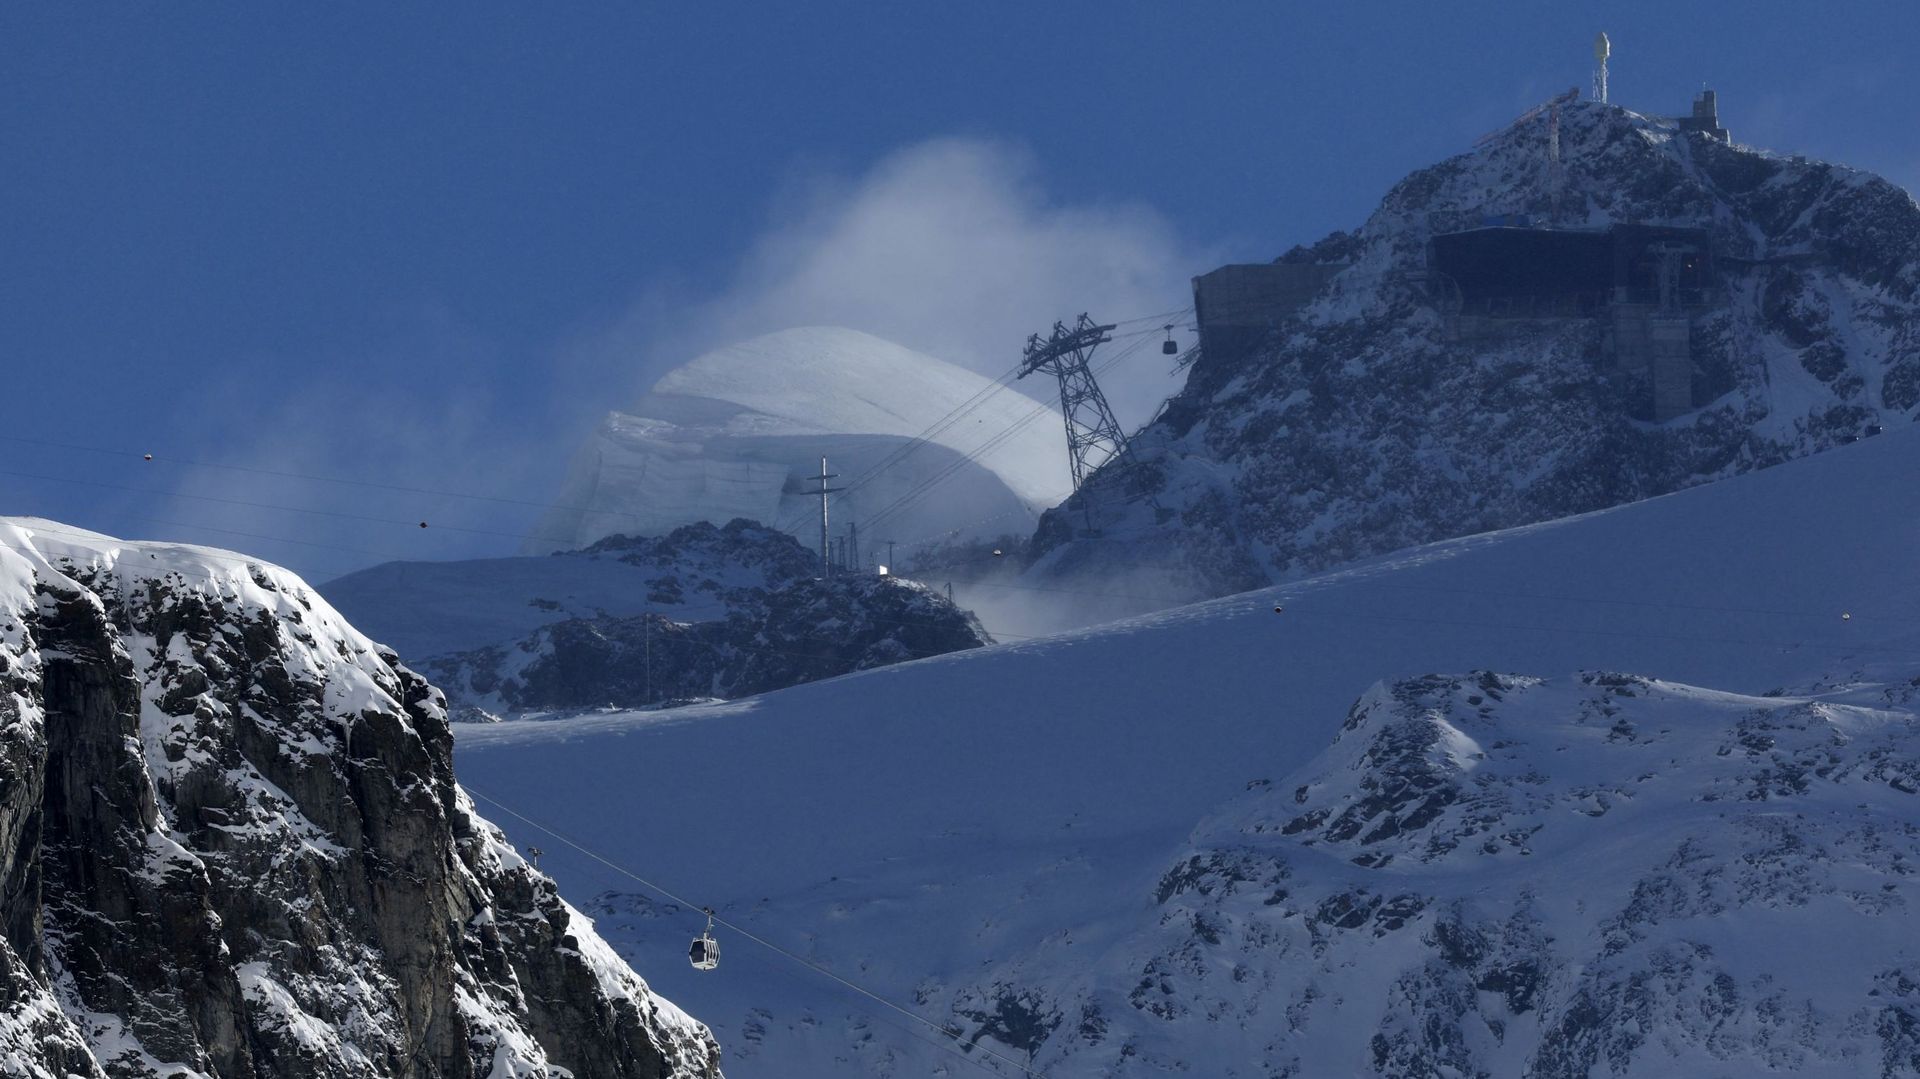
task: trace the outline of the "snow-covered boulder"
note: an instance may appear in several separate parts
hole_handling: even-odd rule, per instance
[[[1023,531],[1071,490],[1059,415],[1046,406],[962,368],[867,334],[842,328],[808,327],[780,331],[710,352],[664,376],[632,409],[611,413],[577,454],[563,488],[525,543],[525,554],[578,549],[613,534],[660,535],[684,524],[745,518],[767,522],[812,543],[818,539],[818,500],[805,494],[826,456],[837,486],[856,485],[835,501],[838,521],[874,524],[867,537],[913,542],[945,535]],[[925,483],[938,479],[936,494],[915,494]]]

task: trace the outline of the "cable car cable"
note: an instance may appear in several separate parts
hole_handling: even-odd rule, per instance
[[[960,1034],[925,1017],[827,968],[764,938],[729,920],[708,912],[711,921],[769,950],[834,981],[852,991],[938,1033],[956,1044],[960,1042]],[[545,833],[582,854],[682,906],[697,911],[709,912],[711,908],[690,902],[672,891],[632,871],[550,827],[520,813],[493,797],[463,781],[459,784],[472,796],[487,802],[508,815]],[[1014,1058],[974,1040],[972,1046],[1036,1079],[1045,1079],[1044,1073],[1031,1068]],[[986,1066],[975,1060],[975,1065]]]
[[[881,1010],[869,1009],[865,1012],[872,1020],[944,1054],[953,1054],[980,1067],[981,1062],[955,1049],[952,1040],[937,1040],[922,1033],[918,1026],[905,1023]],[[552,858],[557,856],[571,864],[570,877],[583,878],[606,887],[601,895],[638,895],[617,890],[625,883],[610,875],[597,863],[567,858],[567,851],[546,852],[545,857]],[[818,991],[817,984],[805,980],[802,973],[791,969],[785,964],[770,961],[762,969],[810,992]],[[985,1068],[991,1074],[1004,1074],[996,1068]],[[668,915],[678,912],[676,907]],[[595,918],[596,925],[601,924],[599,919]]]
[[[932,440],[984,403],[984,399],[1000,389],[1009,387],[1018,376],[1024,364],[1019,364],[1005,373],[990,387],[956,408],[957,415],[950,413],[924,431],[906,446],[898,449],[848,483],[829,505],[843,505],[851,493]],[[1190,307],[1126,320],[1120,323],[1151,321],[1186,312]],[[805,523],[808,513],[799,513],[781,529],[790,533]],[[1119,338],[1135,337],[1156,332],[1152,328],[1113,335]],[[982,446],[968,456],[969,462],[990,447]],[[1099,370],[1103,373],[1113,365],[1111,360]],[[1016,428],[1025,426],[1026,420],[1016,421]],[[1052,406],[1040,402],[1043,410]],[[1123,356],[1132,352],[1131,348],[1123,351]]]
[[[1042,402],[1036,408],[990,439],[898,498],[868,519],[869,527],[878,527],[879,522],[893,513],[908,507],[935,487],[986,452],[1053,409],[1052,405]],[[1094,374],[1104,374],[1139,349],[1144,342],[1138,340],[1104,361],[1096,370]]]

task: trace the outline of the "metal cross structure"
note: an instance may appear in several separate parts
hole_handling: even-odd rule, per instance
[[[1023,353],[1024,361],[1018,377],[1044,370],[1055,375],[1059,383],[1061,410],[1065,424],[1073,485],[1077,491],[1091,473],[1126,450],[1126,440],[1090,369],[1089,360],[1097,345],[1110,340],[1114,325],[1097,325],[1084,312],[1072,328],[1056,321],[1050,338],[1043,340],[1037,333],[1030,336]]]
[[[1608,71],[1607,66],[1611,49],[1609,37],[1602,31],[1596,37],[1594,44],[1595,69],[1593,75],[1593,98],[1599,102],[1608,103]]]
[[[830,578],[832,574],[831,546],[829,538],[828,509],[828,494],[844,490],[846,488],[833,488],[826,485],[829,479],[836,478],[838,474],[829,473],[827,459],[824,455],[820,460],[821,470],[817,477],[806,477],[801,481],[805,483],[818,482],[820,488],[816,491],[807,491],[802,493],[819,496],[820,502],[820,543],[821,575],[822,579]]]

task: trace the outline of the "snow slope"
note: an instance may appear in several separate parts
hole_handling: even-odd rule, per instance
[[[1298,980],[1302,952],[1223,935],[1213,944],[1155,898],[1169,873],[1218,840],[1249,785],[1324,774],[1352,703],[1376,685],[1438,672],[1499,671],[1565,681],[1579,671],[1618,670],[1730,694],[1799,693],[1792,708],[1874,697],[1880,709],[1911,709],[1910,679],[1920,672],[1920,436],[1905,429],[1813,457],[1668,496],[1571,519],[1438,543],[1292,584],[1070,634],[891,667],[723,706],[461,730],[455,758],[463,781],[795,952],[1020,1056],[1057,1076],[1157,1071],[1181,1060],[1196,1074],[1287,1074],[1287,1044],[1263,1057],[1208,1024],[1182,1025],[1126,1002],[1089,1017],[1073,1009],[1086,1002],[1124,1000],[1154,962],[1185,961],[1194,975],[1323,994],[1369,987],[1369,994],[1312,1006],[1316,1060],[1345,1047],[1348,1075],[1382,1069],[1370,1040],[1392,1021],[1389,986],[1436,957],[1432,947],[1370,950],[1343,938],[1337,959],[1364,976]],[[735,1077],[972,1074],[897,1017],[736,937],[713,975],[652,963],[683,948],[697,921],[523,823],[511,837],[547,847],[547,866],[578,901],[592,903],[602,929],[668,993],[714,1023]],[[1840,960],[1875,947],[1899,970],[1909,883],[1888,871],[1892,913],[1831,906],[1835,952],[1824,955],[1819,920],[1791,922],[1807,978],[1779,1006],[1841,1010],[1861,998]],[[1664,688],[1659,723],[1701,723],[1690,744],[1710,745],[1754,706],[1690,689]],[[1627,826],[1599,841],[1569,827],[1566,858],[1641,873],[1630,852],[1664,837]],[[1849,799],[1818,804],[1852,814],[1847,824],[1909,838],[1920,812],[1905,796]],[[1292,1041],[1284,1014],[1209,1011],[1207,986],[1173,981],[1186,1006]],[[1717,922],[1715,949],[1763,951],[1778,922]],[[1687,752],[1671,774],[1677,791],[1703,796],[1726,778],[1723,766],[1688,769]],[[1753,1029],[1725,1029],[1720,1038],[1741,1061],[1771,1067]],[[1551,777],[1564,759],[1540,733],[1527,753]],[[1432,942],[1441,906],[1428,904],[1406,939]],[[1671,1016],[1645,1016],[1648,1038],[1685,1041]],[[1341,878],[1313,872],[1310,892],[1331,899]],[[1471,861],[1448,886],[1455,898],[1476,888]],[[1902,732],[1887,743],[1910,761],[1916,744]]]
[[[994,971],[993,982],[1049,986],[1044,1015],[1151,1016],[1108,1037],[1068,1036],[1057,1075],[1171,1069],[1204,1043],[1225,1074],[1592,1075],[1910,1074],[1920,1063],[1911,1010],[1920,955],[1909,929],[1920,891],[1911,879],[1920,848],[1920,717],[1875,687],[1806,698],[1745,696],[1596,671],[1548,681],[1478,672],[1375,686],[1355,705],[1332,747],[1294,775],[1253,789],[1202,826],[1154,889],[1154,918],[1092,973],[1038,956]]]
[[[915,447],[871,481],[837,499],[839,521],[868,521],[931,477],[953,470],[935,499],[923,499],[885,517],[886,535],[910,542],[958,529],[966,534],[985,526],[992,535],[1023,532],[1070,491],[1059,418],[1034,400],[951,364],[857,331],[827,326],[779,331],[707,353],[666,375],[627,412],[612,412],[579,452],[554,506],[527,538],[524,554],[581,548],[612,534],[655,535],[694,521],[722,523],[740,516],[787,528],[812,543],[819,518],[804,493],[824,454],[844,483],[886,460],[965,403],[985,394],[976,409]],[[1017,424],[1019,429],[998,442],[988,443]]]

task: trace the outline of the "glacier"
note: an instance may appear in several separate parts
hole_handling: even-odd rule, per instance
[[[630,410],[611,412],[578,452],[554,504],[526,537],[523,554],[580,549],[615,534],[659,535],[685,524],[746,518],[786,530],[810,545],[818,542],[818,499],[806,496],[825,456],[846,492],[833,498],[836,537],[848,522],[861,523],[870,539],[910,545],[947,538],[1025,533],[1071,490],[1060,417],[1052,408],[958,366],[852,329],[800,326],[711,351],[662,377]],[[924,498],[914,492],[938,477],[938,492]],[[965,415],[940,428],[953,410],[969,405]]]

